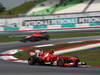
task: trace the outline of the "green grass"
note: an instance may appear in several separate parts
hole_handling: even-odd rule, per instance
[[[30,9],[40,3],[45,1],[47,0],[38,0],[34,2],[32,1],[31,1],[24,3],[23,4],[12,9],[8,11],[0,12],[0,16],[15,16],[13,15],[23,14],[29,11],[29,9]],[[64,9],[72,6],[80,2],[78,1],[75,1],[71,2],[67,2],[67,5],[65,2],[65,5],[60,5],[57,7],[54,6],[50,8],[39,11],[29,15],[27,16],[36,15],[49,14],[51,14],[55,11],[63,10]],[[46,11],[49,10],[49,12]]]
[[[22,5],[15,8],[11,10],[12,14],[16,14],[17,16],[17,14],[26,13],[26,11],[27,11],[35,5],[37,4],[35,3],[34,3],[30,1],[31,2],[28,2]]]
[[[77,4],[79,3],[76,1],[72,1],[74,2],[68,2],[64,5],[53,6],[49,8],[44,9],[36,12],[33,12],[33,14],[29,14],[32,16],[33,15],[42,15],[51,14],[55,12],[56,11],[65,10],[63,9],[71,7]]]
[[[9,16],[12,15],[16,15],[25,13],[31,8],[35,5],[36,5],[36,4],[30,1],[31,2],[27,2],[19,6],[12,9],[11,10],[0,13],[0,15],[4,15],[5,17],[5,15]]]
[[[21,40],[21,37],[12,37],[4,35],[0,35],[0,42],[8,42]]]
[[[77,1],[67,2],[64,4],[60,4],[56,6],[51,6],[53,7],[48,8],[35,12],[32,13],[34,14],[30,14],[31,16],[34,15],[42,15],[51,14],[55,12],[56,11],[64,10],[65,9],[73,6],[80,3],[79,1],[81,1],[79,0]]]
[[[96,36],[100,35],[100,32],[82,32],[80,33],[70,33],[58,34],[51,34],[50,37],[53,38],[61,38],[74,37],[78,37],[91,36]]]
[[[30,56],[28,51],[21,51],[19,52],[18,52],[14,55],[15,57],[23,60],[27,60],[29,57]]]
[[[34,3],[31,1],[29,2],[27,2],[23,4],[12,9],[11,10],[0,13],[0,15],[8,15],[6,16],[14,15],[23,14],[27,12],[27,10],[28,12],[30,8],[31,9],[34,5],[35,7],[36,3]]]
[[[1,12],[0,11],[0,16],[6,16],[4,17],[9,16],[15,16],[19,14],[24,14],[30,10],[32,8],[38,4],[44,1],[47,1],[45,0],[39,0],[34,2],[32,1],[31,1],[24,3],[21,5],[11,9],[12,10]]]
[[[85,33],[81,32],[83,33],[69,33],[55,34],[50,34],[50,39],[61,38],[65,38],[74,37],[78,37],[91,36],[99,36],[100,34],[99,32],[83,32]],[[21,37],[11,37],[3,35],[0,35],[0,42],[4,42],[17,41],[23,38]]]
[[[77,2],[73,1],[75,2],[67,2],[66,5],[62,5],[58,7],[55,11],[58,11],[63,10],[67,8],[71,7],[77,4],[79,4],[79,2]]]
[[[52,12],[55,8],[54,6],[52,7],[45,9],[35,12],[34,11],[31,15],[30,13],[30,16],[37,15],[42,15],[51,14]],[[49,12],[48,13],[48,11],[49,11]]]
[[[28,2],[27,2],[23,4],[12,9],[8,11],[2,12],[1,11],[0,16],[4,16],[2,15],[7,16],[12,16],[10,15],[14,16],[13,15],[23,14],[30,10],[31,8],[35,6],[39,3],[41,3],[39,1],[35,2],[30,1]],[[42,1],[44,0],[40,0]]]
[[[62,55],[69,56],[74,56],[79,57],[81,61],[84,61],[88,63],[88,65],[99,66],[100,66],[100,58],[99,60],[100,56],[100,48],[97,49],[97,48],[93,49],[90,49],[83,51],[68,53]],[[21,59],[26,60],[28,59],[30,55],[29,56],[29,52],[37,49],[46,50],[55,50],[63,48],[65,48],[73,46],[80,44],[83,44],[96,42],[98,41],[89,41],[87,42],[81,42],[75,43],[65,44],[54,46],[45,47],[35,48],[30,48],[23,51],[20,51],[14,54],[16,55],[13,55],[17,58]],[[99,42],[100,42],[100,41],[99,40]]]

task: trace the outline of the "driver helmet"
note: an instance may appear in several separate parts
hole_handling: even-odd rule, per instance
[[[35,54],[37,57],[43,52],[41,50],[35,50]]]
[[[48,53],[53,54],[55,52],[52,50]]]

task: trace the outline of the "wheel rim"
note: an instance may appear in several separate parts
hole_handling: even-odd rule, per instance
[[[59,59],[58,62],[58,66],[62,66],[60,67],[64,66],[64,60],[63,59]]]

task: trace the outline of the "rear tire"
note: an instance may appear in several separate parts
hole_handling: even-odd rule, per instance
[[[34,64],[39,63],[39,58],[35,56],[30,56],[28,60],[28,64],[31,65],[36,65]]]
[[[44,65],[44,61],[41,59],[35,56],[31,56],[28,60],[28,64],[31,65],[39,64],[40,65]]]
[[[78,63],[74,63],[73,67],[78,67]]]
[[[29,56],[28,63],[29,65],[33,65],[37,62],[35,61],[36,59],[36,58],[32,56],[30,58]]]

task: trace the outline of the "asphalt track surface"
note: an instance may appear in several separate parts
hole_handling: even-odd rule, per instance
[[[86,67],[84,68],[80,67],[76,68],[74,67],[75,68],[71,67],[65,67],[67,68],[63,67],[49,66],[37,66],[39,65],[34,66],[30,66],[26,64],[19,63],[15,63],[6,61],[0,60],[0,75],[100,75],[100,68],[96,68],[90,67],[92,68],[86,68]],[[56,39],[52,39],[48,41],[44,41],[29,43],[31,42],[26,43],[18,42],[20,41],[8,43],[0,43],[0,53],[5,51],[7,50],[23,47],[27,46],[40,45],[45,44],[49,43],[47,44],[55,43],[66,42],[64,41],[68,42],[77,41],[82,41],[91,40],[100,39],[100,36],[92,36],[88,37],[78,37],[70,38]]]

